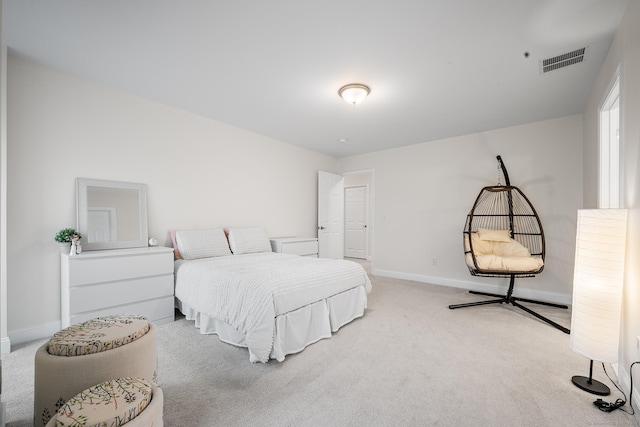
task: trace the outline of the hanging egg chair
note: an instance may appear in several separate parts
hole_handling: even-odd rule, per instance
[[[505,295],[501,295],[475,291],[468,291],[474,294],[496,297],[497,299],[450,305],[449,309],[453,309],[492,304],[511,304],[564,332],[569,333],[568,329],[545,317],[518,302],[519,301],[566,309],[566,305],[557,304],[515,297],[513,295],[515,279],[533,277],[543,271],[545,255],[545,239],[541,222],[533,205],[520,189],[511,185],[506,168],[500,156],[497,156],[499,167],[505,179],[506,185],[487,186],[482,189],[466,219],[465,227],[463,231],[463,240],[466,264],[472,276],[510,278],[509,287]]]

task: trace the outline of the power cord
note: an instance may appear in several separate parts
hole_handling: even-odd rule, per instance
[[[604,412],[611,412],[617,409],[620,409],[627,413],[632,414],[632,413],[620,408],[626,404],[625,400],[619,398],[613,403],[603,401],[603,400],[599,398],[593,402],[595,406],[599,409]]]
[[[606,375],[609,379],[614,385],[623,395],[624,399],[619,398],[614,402],[606,402],[599,398],[593,402],[596,407],[600,410],[604,412],[611,412],[615,410],[619,409],[628,414],[634,415],[635,411],[634,411],[632,398],[633,390],[633,366],[640,363],[640,361],[635,361],[630,366],[630,391],[629,402],[631,410],[632,411],[628,411],[622,408],[626,403],[626,395],[620,388],[611,378],[606,370],[604,362],[602,363],[603,369]]]

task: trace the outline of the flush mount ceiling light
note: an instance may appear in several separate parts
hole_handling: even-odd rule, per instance
[[[370,92],[370,88],[363,84],[349,84],[344,86],[339,89],[338,93],[346,102],[354,105],[358,104],[364,100]]]

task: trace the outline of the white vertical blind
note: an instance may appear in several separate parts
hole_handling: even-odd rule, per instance
[[[623,288],[627,214],[627,209],[578,210],[571,332],[570,347],[573,351],[590,359],[611,363],[616,363],[618,359],[618,349],[620,329],[622,292]]]

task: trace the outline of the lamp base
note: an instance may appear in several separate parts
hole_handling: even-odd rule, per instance
[[[593,394],[604,396],[610,394],[610,390],[609,387],[599,381],[582,376],[572,376],[572,383],[581,389]]]

